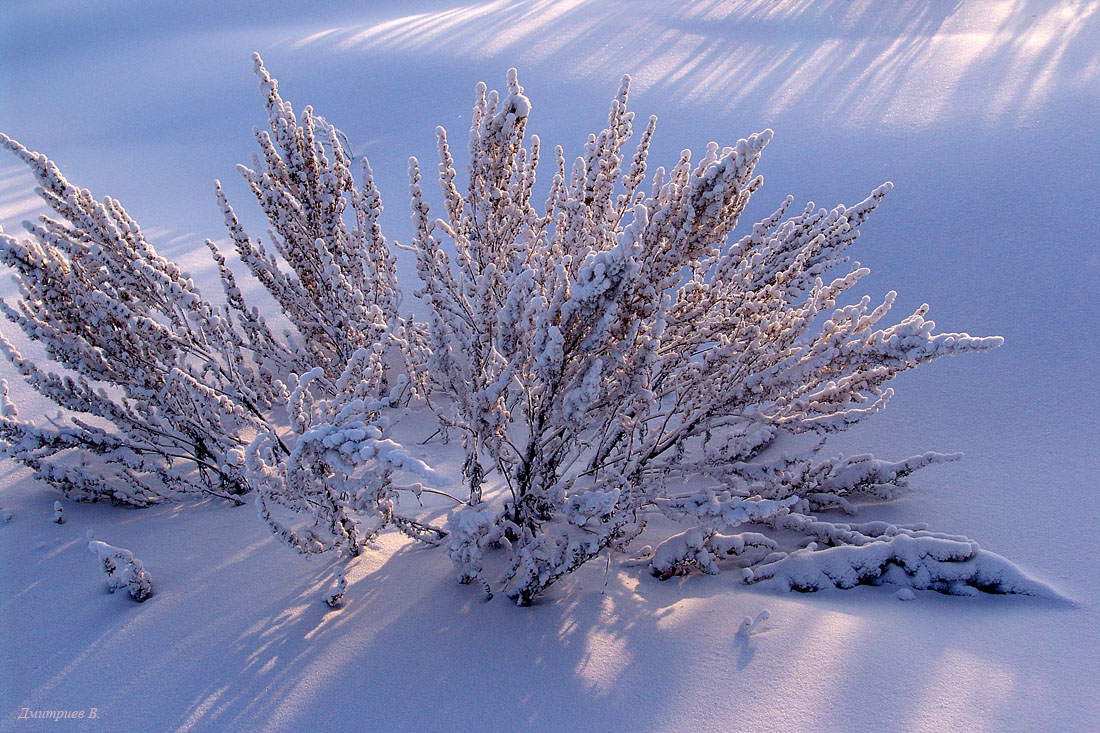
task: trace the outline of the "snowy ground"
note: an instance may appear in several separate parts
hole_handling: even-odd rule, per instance
[[[530,610],[455,585],[446,555],[390,537],[356,564],[345,608],[333,611],[319,602],[328,560],[300,558],[271,538],[252,510],[213,503],[132,511],[65,503],[66,524],[51,524],[54,495],[4,465],[0,496],[0,600],[0,731],[48,725],[18,718],[21,710],[97,710],[97,719],[50,725],[125,730],[379,729],[806,730],[1096,730],[1100,724],[1100,507],[1100,312],[1095,306],[1100,270],[1100,4],[1094,0],[907,1],[547,0],[481,2],[265,3],[248,12],[205,0],[184,3],[17,0],[0,6],[0,130],[55,159],[72,181],[122,201],[164,251],[203,277],[202,237],[222,235],[210,181],[222,178],[242,215],[252,209],[232,166],[252,155],[251,127],[264,118],[247,54],[258,49],[289,100],[315,106],[370,158],[385,200],[389,236],[407,240],[406,156],[433,157],[435,124],[464,131],[476,80],[502,85],[506,67],[516,65],[535,107],[528,128],[574,152],[601,123],[621,73],[634,75],[634,109],[660,116],[653,161],[772,126],[777,134],[760,167],[767,181],[753,205],[768,212],[787,193],[824,204],[857,201],[886,178],[897,185],[853,253],[875,273],[863,283],[869,293],[898,289],[900,313],[926,300],[942,329],[1005,335],[1006,345],[994,353],[936,364],[899,379],[891,408],[836,444],[894,459],[926,450],[965,451],[965,460],[917,474],[912,494],[869,515],[968,535],[1073,599],[1068,603],[1001,597],[957,598],[925,593],[905,604],[883,589],[781,596],[747,590],[731,575],[656,582],[639,569],[591,564]],[[154,578],[158,594],[142,606],[107,592],[84,539],[86,531],[135,551]],[[37,210],[29,179],[12,160],[0,161],[0,223],[8,231]],[[772,616],[748,637],[735,634],[741,619],[767,608]]]

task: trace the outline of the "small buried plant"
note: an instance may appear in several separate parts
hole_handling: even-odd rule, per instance
[[[130,550],[114,546],[98,540],[90,540],[88,546],[89,551],[96,556],[108,580],[108,589],[112,594],[117,590],[125,588],[133,599],[139,602],[147,600],[153,593],[151,576],[144,569],[142,562],[136,558]]]

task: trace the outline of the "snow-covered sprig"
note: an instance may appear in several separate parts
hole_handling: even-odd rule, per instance
[[[377,344],[355,351],[336,380],[329,380],[318,366],[300,377],[289,398],[288,411],[293,432],[290,455],[277,453],[271,435],[259,435],[246,450],[245,464],[248,480],[257,489],[256,502],[261,517],[280,538],[304,554],[338,549],[355,556],[384,529],[391,526],[411,537],[435,545],[446,531],[400,512],[399,495],[405,490],[417,495],[428,490],[418,483],[408,486],[395,483],[395,476],[403,476],[439,486],[446,481],[390,437],[394,407],[401,403],[408,384],[404,376],[391,385],[386,385],[382,344]]]
[[[102,569],[107,576],[109,592],[113,593],[117,590],[125,588],[133,599],[140,603],[146,601],[153,593],[151,578],[140,560],[136,558],[130,550],[114,546],[98,540],[91,540],[88,545],[89,551],[96,556]]]

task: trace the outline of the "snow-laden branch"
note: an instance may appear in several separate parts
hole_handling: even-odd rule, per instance
[[[307,106],[299,115],[279,94],[277,81],[270,76],[257,53],[252,57],[268,113],[268,128],[253,130],[260,150],[251,167],[237,166],[268,220],[270,250],[245,232],[219,183],[215,184],[217,199],[236,252],[253,276],[262,283],[294,327],[293,338],[276,338],[262,317],[244,304],[231,272],[213,244],[209,244],[220,264],[225,293],[253,352],[278,370],[289,368],[300,374],[318,365],[330,379],[335,379],[356,350],[372,345],[389,332],[398,341],[417,336],[416,329],[399,316],[402,297],[396,278],[396,261],[378,222],[383,208],[368,162],[362,161],[360,186],[355,183],[341,133]]]
[[[156,501],[167,492],[183,490],[232,497],[246,492],[240,461],[251,434],[270,428],[267,411],[277,391],[252,357],[224,309],[204,299],[187,273],[157,253],[139,226],[114,199],[95,200],[89,191],[71,185],[50,160],[1,135],[0,144],[27,164],[41,186],[37,191],[54,213],[23,224],[32,237],[23,239],[0,232],[0,261],[14,271],[19,297],[15,303],[0,302],[0,312],[43,348],[49,364],[42,366],[22,354],[0,333],[0,350],[33,389],[65,410],[62,419],[36,423],[21,419],[13,408],[0,416],[0,443],[4,454],[34,469],[36,476],[78,499],[106,499],[142,506]]]

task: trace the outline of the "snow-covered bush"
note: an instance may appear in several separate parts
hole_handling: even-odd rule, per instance
[[[393,258],[377,223],[382,205],[365,162],[363,187],[355,188],[337,130],[306,109],[299,122],[256,55],[255,64],[268,111],[270,131],[256,132],[261,152],[252,169],[240,167],[270,221],[276,257],[246,235],[218,184],[217,199],[240,259],[271,294],[292,327],[277,336],[256,307],[247,304],[223,253],[208,239],[206,243],[219,269],[227,303],[223,307],[207,301],[181,269],[157,253],[135,221],[111,198],[98,203],[89,192],[69,184],[50,160],[1,135],[0,143],[30,166],[42,187],[38,191],[57,216],[26,224],[31,240],[0,234],[0,261],[14,269],[21,297],[15,306],[0,302],[3,314],[42,346],[56,366],[41,368],[0,336],[0,349],[33,388],[68,412],[45,426],[21,420],[4,387],[0,412],[0,443],[4,455],[30,466],[38,476],[77,500],[105,498],[140,506],[155,502],[168,491],[199,491],[234,498],[248,491],[243,464],[244,450],[258,433],[272,437],[271,448],[285,456],[290,452],[275,431],[295,375],[320,369],[332,383],[357,352],[381,342],[399,347],[407,334],[417,335],[398,315],[400,299]],[[344,221],[349,204],[354,227]]]
[[[815,519],[813,511],[852,508],[855,500],[887,498],[908,473],[953,457],[931,453],[892,463],[866,456],[819,458],[821,442],[799,457],[779,453],[784,435],[840,432],[881,409],[893,392],[884,385],[899,373],[936,358],[997,347],[1002,339],[935,332],[925,306],[891,326],[880,327],[896,296],[837,307],[837,299],[869,272],[845,256],[863,224],[892,186],[884,184],[854,206],[820,209],[811,204],[788,216],[791,199],[739,237],[732,236],[740,216],[763,180],[753,172],[772,135],[770,129],[723,148],[712,142],[698,162],[685,150],[672,169],[657,168],[647,184],[648,153],[657,120],[650,118],[632,154],[624,148],[632,135],[633,113],[627,110],[628,77],[612,103],[607,128],[589,138],[582,155],[569,164],[559,146],[545,204],[534,201],[535,176],[541,152],[537,136],[524,145],[530,104],[512,69],[505,95],[478,85],[469,142],[468,183],[461,193],[447,134],[437,129],[445,216],[433,220],[423,196],[418,162],[409,164],[421,295],[430,308],[427,362],[433,401],[443,425],[462,436],[469,501],[450,522],[449,546],[461,580],[491,586],[481,567],[484,548],[504,544],[512,553],[503,579],[510,597],[524,605],[558,579],[609,548],[621,548],[642,531],[652,511],[688,526],[652,552],[653,573],[664,578],[692,567],[714,573],[717,559],[738,558],[762,579],[785,556],[764,532],[794,534],[827,545],[848,545],[853,557],[873,552],[856,529]],[[503,487],[504,502],[495,503],[482,494],[489,474]],[[698,488],[682,493],[686,479]]]
[[[274,390],[255,370],[242,338],[223,310],[203,298],[186,272],[157,253],[136,223],[114,199],[95,200],[90,192],[70,184],[51,161],[0,134],[0,144],[28,164],[40,184],[38,192],[55,214],[24,224],[32,238],[20,238],[0,233],[0,261],[13,269],[20,297],[16,305],[0,302],[4,316],[42,346],[51,364],[42,368],[0,335],[0,350],[35,390],[69,413],[42,425],[20,420],[4,389],[0,434],[4,455],[33,468],[36,476],[76,499],[107,499],[140,506],[154,502],[168,490],[198,491],[230,496],[244,493],[242,451],[255,431],[265,426]]]
[[[712,142],[698,162],[685,150],[672,168],[649,171],[648,155],[657,120],[651,117],[632,152],[633,112],[627,110],[628,77],[613,100],[607,125],[571,164],[558,146],[544,204],[534,201],[541,143],[525,135],[531,104],[512,69],[504,96],[479,83],[468,144],[468,180],[462,192],[446,131],[437,129],[444,217],[431,218],[415,157],[409,165],[415,253],[427,324],[403,318],[394,258],[379,225],[381,202],[366,161],[356,188],[341,134],[307,107],[298,118],[256,56],[254,60],[269,115],[269,130],[256,132],[262,155],[242,171],[271,226],[271,251],[247,235],[219,185],[216,194],[237,255],[281,309],[282,334],[246,302],[226,258],[209,239],[228,305],[206,302],[186,275],[156,252],[116,201],[99,202],[65,181],[51,162],[3,136],[0,142],[31,166],[56,217],[28,225],[32,240],[0,234],[0,260],[15,269],[22,299],[0,308],[66,372],[43,371],[0,337],[0,348],[32,386],[71,414],[45,428],[21,421],[4,388],[0,400],[0,435],[5,453],[73,496],[149,504],[167,488],[236,495],[255,485],[260,514],[277,536],[304,553],[338,549],[353,555],[387,526],[434,545],[443,540],[460,578],[527,604],[559,579],[605,551],[623,550],[660,515],[658,545],[634,556],[660,578],[736,565],[745,581],[801,591],[884,582],[946,591],[1044,592],[1005,561],[963,538],[879,523],[846,524],[818,516],[891,497],[914,470],[958,457],[930,452],[897,461],[825,455],[825,436],[848,428],[886,406],[896,374],[941,357],[995,348],[1002,339],[936,332],[926,307],[883,327],[896,295],[842,305],[837,301],[869,272],[846,254],[891,184],[852,206],[789,212],[792,199],[736,237],[738,219],[763,181],[754,170],[773,134],[768,129],[724,148]],[[392,439],[393,423],[418,395],[437,416],[442,434],[461,437],[466,495],[444,529],[398,509],[401,493],[418,498],[449,483]],[[486,572],[486,553],[500,547],[501,576]]]
[[[133,599],[139,602],[145,602],[152,594],[152,578],[144,569],[142,562],[134,556],[130,550],[114,546],[98,540],[91,540],[88,545],[89,552],[97,556],[103,570],[108,575],[108,589],[112,593],[125,587]]]

